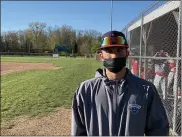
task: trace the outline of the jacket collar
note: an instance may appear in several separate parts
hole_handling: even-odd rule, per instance
[[[109,80],[106,75],[106,70],[104,69],[102,69],[102,78],[104,81],[106,85],[111,85],[124,84],[124,83],[128,85],[130,83],[128,82],[132,80],[130,79],[134,76],[133,75],[129,69],[127,67],[126,69],[126,73],[123,79],[119,80]]]

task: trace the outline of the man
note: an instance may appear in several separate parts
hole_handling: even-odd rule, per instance
[[[138,76],[139,70],[139,63],[138,59],[131,59],[132,68],[132,72],[131,70],[132,74],[133,74],[137,76]]]
[[[153,82],[153,81],[155,74],[153,69],[152,68],[148,68],[148,70],[146,72],[146,78],[144,79],[148,80],[148,81]],[[141,74],[141,78],[143,78],[143,80],[145,75],[144,73],[144,69]]]
[[[143,136],[144,134],[147,136],[151,135],[161,136],[165,136],[169,134],[169,124],[167,118],[166,113],[156,89],[153,84],[138,77],[133,75],[130,70],[126,68],[126,60],[128,56],[128,47],[126,39],[123,33],[116,31],[111,31],[104,34],[102,43],[100,49],[102,53],[99,54],[105,68],[97,70],[95,78],[90,79],[82,82],[76,91],[74,97],[72,107],[72,135],[75,136]]]
[[[175,90],[171,88],[176,86],[173,84],[174,80],[175,72],[176,74],[176,69],[174,60],[171,59],[170,62],[170,66],[169,64],[170,68],[170,71],[168,75],[168,80],[167,85],[168,93],[169,91],[171,95],[175,95],[173,93]]]
[[[130,61],[131,67],[131,73],[137,76],[138,76],[139,72],[139,60],[140,59],[131,57],[130,59],[131,63]],[[131,55],[129,56],[137,56],[137,55],[136,51],[134,54],[134,50],[132,53],[132,50],[129,54]]]
[[[167,77],[170,70],[169,64],[169,60],[163,59],[156,59],[155,62],[155,75],[156,73],[154,80],[154,84],[157,89],[161,94],[162,91],[162,96],[164,100],[166,99],[167,83]],[[169,57],[167,52],[164,52],[162,49],[159,53],[158,51],[154,56],[155,57],[160,57],[164,58],[165,57]]]

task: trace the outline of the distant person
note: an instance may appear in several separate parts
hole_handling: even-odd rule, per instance
[[[137,76],[138,76],[139,70],[139,60],[137,59],[133,59],[135,58],[131,59],[132,69],[131,71],[132,73],[133,74]]]
[[[128,45],[124,34],[118,31],[109,31],[103,35],[102,43],[100,48],[101,52],[99,54],[104,67],[103,69],[98,69],[94,78],[82,82],[76,91],[74,95],[72,106],[72,126],[71,135],[76,136],[145,136],[169,136],[169,124],[165,110],[157,91],[155,87],[152,83],[133,75],[129,69],[125,67],[128,56]]]
[[[174,92],[178,92],[178,95],[180,98],[181,94],[181,70],[180,61],[179,64],[178,69],[178,73],[175,72],[177,72],[176,68],[177,69],[175,65],[175,61],[171,59],[170,62],[170,71],[168,75],[168,79],[167,86],[169,92],[170,90],[170,94],[173,95],[176,93]]]
[[[130,62],[131,64],[131,73],[137,76],[138,76],[139,72],[139,59],[135,58],[131,57],[133,58],[128,59],[132,62]],[[130,52],[130,55],[133,56],[135,55],[136,57],[137,53]]]
[[[148,59],[147,62],[147,66],[146,70],[147,68],[146,73],[146,77],[144,73],[144,64],[142,68],[141,78],[144,78],[144,75],[146,80],[147,80],[153,83],[154,78],[155,76],[155,72],[153,62],[151,59]]]
[[[172,86],[173,87],[175,73],[176,73],[175,61],[171,59],[170,62],[170,66],[169,64],[170,68],[170,71],[168,75],[167,88],[171,95],[174,95],[173,92],[171,94],[171,90],[172,92],[173,90]]]
[[[169,57],[167,52],[164,52],[162,49],[161,51],[156,53],[154,56],[155,57],[160,57],[163,59],[155,59],[154,63],[155,69],[155,73],[154,84],[157,89],[161,94],[162,91],[162,95],[163,99],[166,99],[167,85],[167,78],[169,71],[169,60],[163,58],[165,57]]]
[[[141,74],[141,78],[143,78],[144,80],[144,78],[149,81],[152,82],[153,82],[153,81],[155,74],[154,70],[152,68],[148,68],[146,72],[146,76],[145,77],[144,70],[143,70]]]

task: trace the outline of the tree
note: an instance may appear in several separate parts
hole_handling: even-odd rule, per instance
[[[96,44],[92,45],[91,49],[91,53],[96,53],[96,52],[99,48],[99,44]]]
[[[6,52],[6,42],[5,37],[6,33],[4,32],[1,33],[1,37],[0,41],[1,39],[0,44],[1,42],[0,47],[0,51],[2,52]]]
[[[76,32],[71,26],[63,25],[60,29],[61,39],[61,43],[60,44],[68,45],[71,46],[71,47],[73,51],[76,39]]]
[[[19,50],[21,50],[21,45],[20,47],[19,40],[18,33],[14,31],[8,31],[5,36],[6,46],[6,50],[9,51],[15,52]]]
[[[87,55],[91,53],[94,53],[97,47],[97,44],[100,42],[101,38],[101,33],[95,30],[79,30],[77,31],[70,26],[66,25],[60,26],[62,27],[54,26],[55,27],[49,26],[47,27],[46,23],[36,22],[32,22],[27,29],[23,30],[7,32],[2,33],[1,38],[1,51],[4,52],[12,51],[13,52],[26,52],[30,53],[33,52],[37,52],[41,53],[46,51],[53,52],[54,52],[56,44],[57,45],[62,45],[67,46],[68,52],[71,53],[77,53],[81,55]]]
[[[81,55],[87,55],[91,53],[92,53],[92,49],[91,51],[92,46],[98,43],[99,41],[99,37],[101,37],[101,33],[100,33],[95,30],[80,30],[79,32],[78,30],[77,36],[78,46],[79,44],[78,50]]]
[[[47,36],[46,43],[47,47],[46,45],[47,49],[48,49],[53,52],[55,48],[57,39],[56,34],[54,31],[54,30],[50,25],[47,29]]]
[[[45,29],[47,25],[46,24],[46,23],[37,22],[33,22],[29,24],[29,30],[32,34],[31,37],[30,37],[33,44],[33,48],[39,50],[37,51],[41,51],[43,49],[42,45],[43,47],[45,43],[43,45],[42,43],[42,39],[44,39],[45,34],[44,36],[45,31],[44,29]]]

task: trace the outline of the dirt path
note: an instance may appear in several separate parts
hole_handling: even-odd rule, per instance
[[[60,108],[56,110],[57,111],[48,115],[49,116],[36,117],[29,119],[31,118],[20,117],[16,118],[10,122],[5,124],[2,123],[1,131],[1,135],[4,136],[12,136],[10,135],[17,136],[62,136],[66,135],[69,136],[71,132],[71,110],[67,109]]]
[[[56,67],[54,66],[50,63],[22,63],[18,62],[20,63],[14,62],[1,62],[1,75],[9,74],[9,73],[21,71],[28,70],[47,70],[54,69],[52,70],[58,69],[61,67]]]

